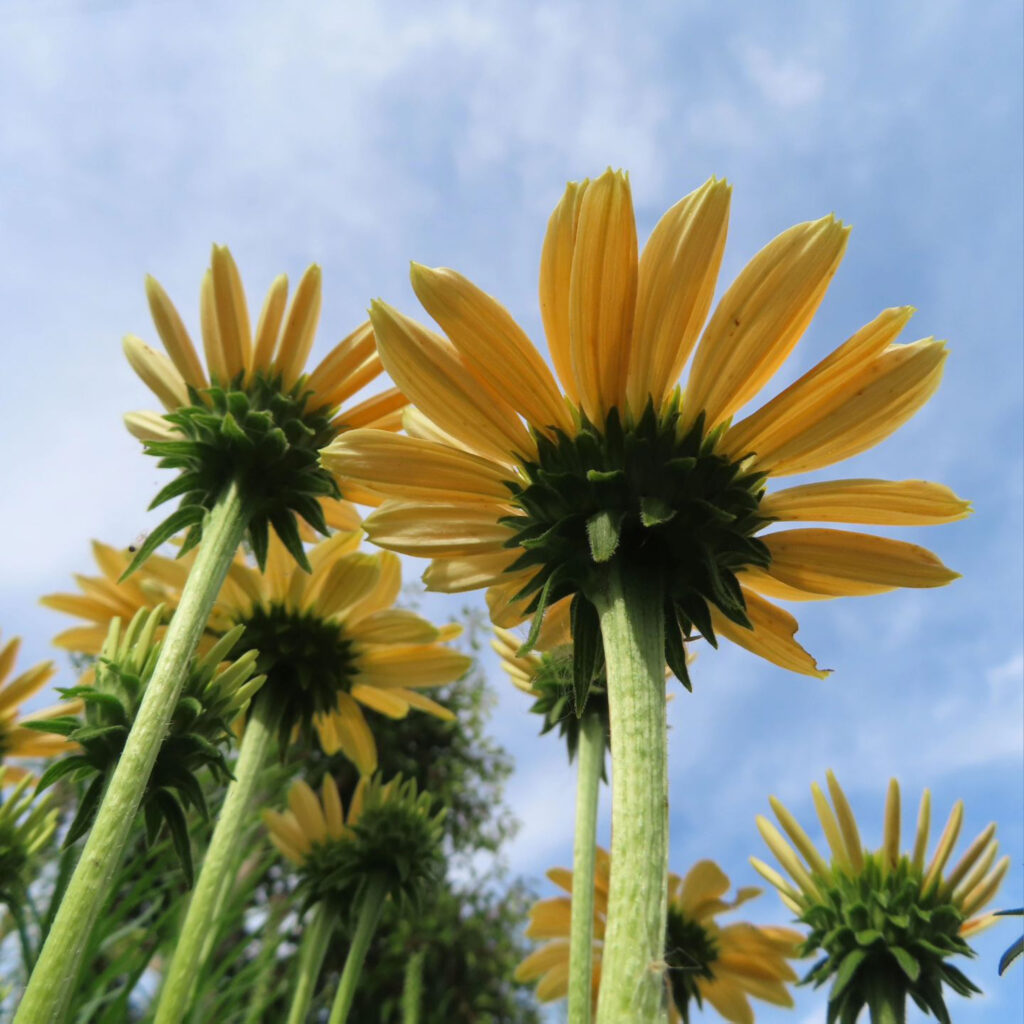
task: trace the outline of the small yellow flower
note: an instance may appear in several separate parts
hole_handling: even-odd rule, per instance
[[[18,710],[20,704],[41,690],[55,676],[56,668],[51,660],[44,662],[8,680],[16,661],[21,642],[20,638],[14,637],[0,649],[0,764],[8,757],[23,758],[49,758],[78,748],[60,737],[25,728],[26,723],[41,721],[79,712],[82,706],[80,701],[66,702],[20,716]],[[25,776],[25,770],[15,765],[6,765],[7,781],[17,781]]]
[[[804,936],[790,929],[741,923],[720,926],[714,917],[731,910],[761,894],[759,888],[740,888],[731,902],[724,899],[731,881],[712,860],[697,861],[684,878],[669,874],[669,909],[665,948],[667,997],[671,1024],[688,1021],[691,1001],[700,1006],[705,998],[724,1019],[739,1024],[752,1024],[754,1016],[749,1000],[752,996],[783,1007],[794,1005],[786,984],[797,977],[787,962]],[[527,936],[548,941],[519,965],[515,977],[520,981],[539,979],[537,997],[544,1003],[565,997],[568,989],[569,943],[573,871],[557,868],[547,872],[549,879],[571,895],[537,902],[531,910]],[[610,870],[610,855],[599,846],[595,868],[593,964],[592,988],[595,1007],[599,990]]]
[[[960,520],[970,509],[946,487],[921,481],[841,480],[765,492],[765,480],[824,468],[873,447],[910,418],[938,387],[946,349],[934,339],[894,345],[912,310],[887,309],[772,400],[740,420],[733,419],[779,370],[810,322],[845,251],[848,229],[831,216],[786,230],[758,253],[726,291],[706,325],[725,242],[731,188],[713,178],[665,213],[639,256],[628,177],[611,169],[594,181],[570,184],[549,222],[541,256],[540,307],[557,380],[505,307],[453,270],[412,266],[412,288],[445,335],[433,332],[379,300],[370,309],[382,362],[417,411],[406,416],[407,437],[367,428],[340,435],[321,458],[339,477],[357,481],[388,499],[365,522],[371,540],[386,548],[434,560],[424,577],[430,589],[455,592],[488,586],[494,622],[509,627],[563,599],[573,599],[573,636],[598,629],[588,594],[602,587],[609,565],[617,561],[664,594],[667,663],[682,680],[687,676],[682,641],[702,635],[714,644],[716,632],[784,668],[819,677],[825,674],[795,641],[796,620],[770,600],[815,600],[881,593],[899,587],[936,587],[957,578],[935,555],[915,545],[859,532],[805,526],[761,534],[774,521],[916,526]],[[685,390],[675,382],[693,355]]]
[[[203,509],[210,509],[229,480],[237,484],[247,508],[250,540],[258,562],[262,565],[271,526],[300,563],[304,561],[296,515],[324,534],[328,530],[318,503],[324,495],[341,497],[337,482],[318,467],[317,452],[341,431],[358,427],[397,430],[406,400],[394,387],[347,408],[341,406],[382,372],[372,329],[366,322],[332,349],[310,373],[305,368],[313,344],[321,307],[321,271],[315,264],[306,270],[288,307],[288,282],[284,274],[273,280],[253,331],[240,276],[228,248],[215,245],[200,293],[200,318],[205,368],[177,310],[155,278],[147,277],[146,289],[153,320],[167,354],[156,351],[134,336],[125,337],[124,350],[131,366],[164,406],[165,413],[132,413],[125,418],[127,427],[165,467],[181,470],[177,478],[157,495],[153,505],[181,496],[180,509],[148,537],[132,564],[139,564],[160,543],[187,526],[186,549],[199,540]],[[344,496],[374,500],[353,484]]]
[[[863,1005],[871,1006],[874,1015],[878,999],[901,1008],[909,994],[922,1009],[948,1021],[942,995],[944,983],[963,996],[979,990],[946,959],[957,954],[974,955],[964,939],[995,923],[996,914],[978,914],[993,899],[1010,865],[1007,856],[994,865],[998,849],[994,822],[981,832],[951,870],[946,870],[961,829],[964,808],[961,800],[954,806],[930,860],[927,856],[931,811],[930,791],[922,795],[912,851],[901,852],[901,798],[897,780],[889,783],[882,845],[874,852],[864,848],[850,804],[831,771],[826,777],[832,805],[817,784],[811,785],[814,804],[830,850],[830,859],[820,854],[792,814],[773,796],[770,803],[785,836],[765,816],[756,818],[759,831],[790,880],[754,857],[750,863],[778,890],[785,904],[812,929],[803,952],[825,954],[807,977],[818,985],[834,977],[829,1004],[829,1020],[854,1020]]]

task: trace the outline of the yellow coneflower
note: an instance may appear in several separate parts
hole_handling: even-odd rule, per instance
[[[26,728],[27,723],[44,721],[81,710],[81,701],[54,705],[23,715],[18,714],[19,705],[41,690],[55,676],[56,668],[51,661],[43,662],[8,680],[14,668],[21,642],[20,638],[14,636],[0,650],[0,764],[7,758],[51,758],[77,747],[60,737]],[[25,769],[9,763],[6,768],[7,781],[18,781],[26,775]]]
[[[152,318],[167,355],[158,352],[133,335],[126,336],[124,349],[131,366],[161,402],[165,413],[129,413],[125,424],[165,466],[182,471],[155,499],[154,505],[181,495],[180,509],[148,536],[134,562],[138,563],[172,534],[188,527],[186,547],[198,540],[203,511],[212,507],[229,478],[239,487],[248,513],[249,538],[258,561],[263,563],[270,526],[300,562],[304,561],[296,515],[324,534],[328,530],[318,502],[325,495],[341,496],[336,482],[316,464],[319,450],[341,431],[358,427],[398,429],[405,399],[394,387],[343,410],[342,405],[382,372],[371,325],[364,323],[330,351],[312,371],[305,370],[321,312],[321,271],[315,264],[305,271],[288,307],[288,281],[283,274],[272,282],[253,332],[239,272],[227,247],[215,245],[200,291],[200,316],[205,368],[177,310],[154,277],[145,279]],[[346,497],[369,497],[352,487]]]
[[[720,926],[714,917],[735,908],[760,894],[759,888],[740,888],[732,902],[723,899],[730,886],[729,879],[713,861],[701,860],[683,877],[669,874],[669,906],[665,948],[667,998],[671,1023],[688,1022],[691,1003],[706,1000],[724,1019],[739,1024],[750,1024],[755,1020],[749,998],[758,998],[779,1006],[794,1005],[786,984],[797,979],[788,962],[805,936],[787,928],[739,923]],[[573,871],[552,868],[547,877],[571,895],[538,902],[531,910],[527,936],[548,941],[516,968],[517,981],[539,980],[536,994],[543,1003],[566,997],[569,973],[569,926],[573,888]],[[595,869],[593,964],[593,1002],[596,1007],[600,981],[607,910],[610,859],[606,851],[599,849]]]
[[[948,1022],[942,991],[945,984],[964,997],[979,990],[946,959],[954,955],[974,955],[965,940],[995,922],[996,914],[978,914],[995,895],[1010,865],[1007,856],[994,865],[998,849],[994,822],[981,832],[950,871],[946,868],[962,827],[963,801],[954,806],[930,860],[927,855],[931,814],[930,791],[922,795],[912,851],[901,852],[901,809],[899,784],[892,778],[888,788],[883,841],[877,852],[864,849],[850,804],[831,771],[827,777],[831,805],[817,783],[811,786],[815,807],[830,850],[830,860],[821,855],[791,813],[774,797],[770,802],[785,835],[763,816],[756,819],[760,833],[792,881],[754,857],[750,862],[777,889],[786,905],[812,929],[804,948],[805,954],[823,954],[806,979],[820,985],[834,978],[829,1000],[829,1020],[855,1020],[863,1006],[869,1006],[873,1021],[903,1020],[907,994],[924,1011]]]

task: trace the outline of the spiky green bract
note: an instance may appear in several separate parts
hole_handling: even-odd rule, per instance
[[[17,921],[25,896],[33,856],[42,849],[51,838],[56,827],[57,811],[46,797],[39,799],[32,808],[32,795],[27,791],[33,779],[26,774],[5,796],[3,792],[5,769],[0,764],[0,904],[7,904]]]
[[[349,907],[358,906],[370,881],[380,881],[395,905],[408,905],[415,911],[427,895],[443,879],[444,861],[441,845],[445,807],[432,814],[433,800],[429,792],[418,792],[415,780],[396,776],[385,784],[378,773],[365,785],[358,817],[345,839],[314,843],[302,869],[309,902],[342,896]]]
[[[166,823],[189,884],[192,880],[192,857],[185,809],[191,805],[206,819],[209,812],[197,774],[206,767],[222,782],[231,778],[224,751],[234,741],[230,725],[245,708],[266,677],[253,675],[257,653],[251,650],[229,665],[221,665],[244,631],[240,625],[226,634],[188,672],[142,800],[149,842],[153,841]],[[32,724],[36,729],[62,734],[82,749],[52,764],[38,781],[40,790],[67,775],[90,782],[65,839],[66,846],[76,841],[89,827],[107,781],[116,766],[139,709],[161,649],[154,636],[163,614],[163,607],[139,610],[122,634],[120,619],[114,619],[95,669],[95,683],[60,690],[64,698],[80,698],[84,703],[84,721],[72,715]]]
[[[298,563],[310,571],[299,533],[296,514],[325,536],[328,531],[318,499],[342,497],[334,477],[319,465],[318,454],[338,433],[329,420],[330,407],[307,410],[310,394],[302,377],[290,390],[283,389],[280,375],[268,376],[258,369],[245,384],[240,373],[227,388],[187,389],[192,404],[163,416],[182,435],[180,440],[145,441],[145,452],[160,459],[160,467],[181,470],[178,476],[158,493],[150,508],[181,495],[178,509],[150,534],[125,573],[130,574],[162,543],[187,528],[182,554],[200,541],[204,513],[212,508],[228,480],[236,480],[249,518],[247,536],[261,570],[265,567],[269,527],[273,528]]]
[[[536,433],[538,460],[522,463],[526,482],[509,482],[512,500],[522,511],[501,520],[516,532],[506,546],[526,549],[508,571],[538,570],[516,597],[533,597],[525,611],[534,614],[534,630],[528,643],[532,645],[547,606],[567,595],[578,595],[572,606],[573,641],[587,652],[601,649],[594,595],[606,589],[610,565],[618,563],[625,575],[642,579],[661,593],[666,623],[665,661],[684,685],[689,687],[683,643],[699,634],[715,645],[709,604],[740,625],[750,626],[736,573],[747,566],[767,567],[771,557],[764,543],[752,536],[769,521],[758,514],[765,474],[744,472],[741,466],[714,452],[719,429],[705,435],[702,414],[688,431],[681,432],[678,392],[658,415],[650,401],[638,422],[624,426],[615,407],[600,428],[584,417],[575,437],[556,430],[553,439]],[[574,668],[575,687],[585,698],[594,658],[583,657]]]
[[[278,602],[267,606],[255,604],[244,621],[243,647],[256,653],[256,670],[267,675],[266,693],[277,714],[278,746],[282,759],[286,754],[296,727],[307,738],[312,736],[315,716],[337,710],[337,693],[350,691],[356,675],[351,643],[336,622],[325,620],[313,612],[296,611]]]
[[[1024,954],[1024,936],[1021,936],[1004,952],[1000,959],[998,967],[998,972],[1000,977],[1012,963]],[[1024,916],[1024,907],[1014,909],[996,912],[996,916]]]
[[[600,721],[607,751],[609,739],[609,715],[607,693],[602,661],[601,670],[589,683],[589,696],[585,706],[578,714],[573,683],[573,654],[565,648],[540,654],[540,663],[530,685],[533,691],[539,694],[529,710],[543,718],[542,735],[557,728],[559,733],[565,740],[570,763],[574,760],[579,746],[583,715],[594,716]],[[601,778],[605,779],[603,752]]]
[[[697,979],[713,980],[714,975],[710,965],[720,956],[717,942],[700,923],[688,917],[670,903],[667,920],[665,960],[668,967],[666,976],[671,989],[672,1000],[684,1024],[689,1024],[689,1009],[691,1002],[696,1002],[698,1008],[702,1008],[702,998]]]
[[[837,868],[827,880],[814,876],[821,897],[803,897],[806,908],[800,920],[812,929],[799,954],[825,953],[801,982],[819,986],[833,978],[828,1005],[827,1023],[854,1024],[863,1007],[882,1002],[889,1006],[904,1006],[908,994],[922,1011],[933,1014],[942,1024],[951,1024],[942,991],[944,983],[964,997],[980,991],[960,970],[945,961],[953,955],[976,955],[959,933],[964,916],[935,883],[922,892],[922,875],[904,856],[895,868],[887,869],[880,854],[865,853],[864,869],[854,878]]]

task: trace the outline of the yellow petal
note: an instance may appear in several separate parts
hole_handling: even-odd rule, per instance
[[[569,945],[567,941],[556,939],[546,944],[531,954],[516,967],[514,974],[515,979],[520,982],[527,982],[539,977],[559,964],[568,963],[569,955]]]
[[[881,525],[929,525],[955,521],[970,515],[970,503],[959,498],[948,487],[920,480],[894,481],[871,479],[850,479],[803,485],[768,494],[760,503],[759,515],[785,521],[839,522]]]
[[[774,813],[791,841],[815,874],[825,876],[828,872],[828,866],[817,851],[809,837],[786,807],[775,796],[770,796],[769,801]]]
[[[252,356],[252,340],[246,300],[237,267],[227,247],[214,245],[211,260],[214,299],[218,330],[228,375],[233,378],[242,371],[248,371]]]
[[[281,274],[274,279],[266,295],[257,324],[252,362],[252,368],[268,374],[271,369],[287,302],[288,288],[287,275]]]
[[[926,788],[922,794],[916,828],[915,840],[911,861],[914,871],[923,872],[930,825],[930,814],[931,808],[930,791]]]
[[[961,910],[965,917],[970,917],[988,903],[996,894],[1010,866],[1010,859],[1007,855],[999,863],[991,874],[973,890],[969,893],[963,903]]]
[[[317,615],[324,619],[341,616],[369,593],[377,582],[380,572],[379,562],[373,555],[354,553],[338,560],[332,566],[315,601]]]
[[[557,427],[568,433],[574,432],[573,420],[549,370],[529,339],[504,307],[460,274],[447,268],[433,269],[414,263],[411,272],[413,288],[424,307],[443,329],[472,372],[503,397],[538,430]]]
[[[270,810],[264,810],[262,816],[265,824],[272,835],[277,837],[292,850],[296,852],[300,859],[304,859],[310,848],[310,842],[292,813],[281,814]]]
[[[180,435],[174,427],[166,421],[161,414],[146,411],[128,413],[123,416],[123,420],[128,431],[140,441],[155,441],[180,439]]]
[[[781,865],[806,895],[817,897],[819,893],[818,888],[793,849],[770,821],[761,815],[757,815],[755,821],[760,834]]]
[[[388,690],[389,694],[406,702],[409,706],[430,714],[444,721],[454,721],[456,717],[452,711],[435,701],[418,692],[400,687],[395,687]]]
[[[363,522],[367,533],[375,544],[401,553],[425,557],[463,556],[501,552],[505,543],[514,535],[510,528],[497,522],[497,518],[508,513],[497,508],[388,501]]]
[[[715,631],[745,649],[775,664],[792,671],[822,679],[828,675],[830,670],[821,670],[808,652],[794,640],[794,636],[798,628],[797,620],[787,612],[769,602],[751,590],[743,588],[747,615],[754,629],[748,629],[733,622],[712,607],[711,614]]]
[[[330,773],[325,773],[322,785],[322,800],[326,827],[328,836],[333,839],[340,838],[344,832],[344,816],[343,809],[336,783]]]
[[[422,578],[427,590],[446,593],[457,593],[492,586],[507,579],[506,569],[520,556],[519,550],[507,551],[503,550],[476,556],[439,559],[432,561]]]
[[[345,430],[377,427],[394,414],[401,411],[408,403],[408,399],[397,389],[393,388],[379,393],[342,412],[332,420],[332,427]]]
[[[346,632],[350,638],[361,643],[429,643],[438,640],[438,628],[412,611],[401,609],[384,609],[365,617],[358,623],[349,627]]]
[[[703,998],[707,1000],[724,1019],[735,1024],[754,1024],[754,1014],[749,1002],[742,990],[734,981],[723,979],[717,979],[710,981],[700,978],[697,983]]]
[[[292,783],[288,796],[289,807],[304,834],[311,843],[321,841],[326,837],[326,824],[321,806],[314,792],[304,780],[299,779]]]
[[[535,903],[529,913],[530,920],[525,932],[527,937],[536,939],[551,938],[567,938],[570,932],[571,906],[571,899],[567,897],[560,897]]]
[[[541,979],[536,988],[536,996],[539,1002],[548,1002],[563,998],[568,994],[568,977],[569,967],[567,962],[553,968]]]
[[[883,846],[884,862],[887,867],[894,869],[898,864],[900,856],[900,835],[901,831],[900,812],[900,793],[897,779],[891,778],[888,787],[884,818],[884,831]]]
[[[583,409],[592,422],[603,425],[607,412],[613,407],[624,408],[626,379],[636,300],[638,268],[636,229],[628,177],[625,173],[609,170],[588,186],[581,202],[574,248],[569,293],[570,345],[573,371],[579,386]]]
[[[381,358],[395,384],[423,413],[471,450],[507,463],[518,453],[527,454],[536,449],[524,426],[510,405],[472,373],[450,342],[379,301],[372,304],[370,314]]]
[[[842,835],[847,858],[854,872],[859,873],[863,868],[863,852],[856,821],[849,803],[834,774],[831,770],[826,773],[826,779],[830,794]]]
[[[694,422],[701,411],[706,413],[705,429],[710,429],[728,418],[761,390],[792,350],[810,322],[840,262],[846,246],[849,229],[831,215],[816,221],[799,224],[779,235],[754,257],[721,299],[699,344],[685,395],[684,408],[688,423]]]
[[[959,908],[967,896],[981,881],[987,874],[995,861],[998,851],[998,842],[992,841],[974,866],[956,888],[951,899]]]
[[[540,308],[550,354],[564,391],[574,402],[578,402],[578,390],[572,367],[569,319],[569,301],[571,273],[581,202],[589,183],[586,179],[583,183],[570,182],[549,220],[542,249],[539,286]]]
[[[955,867],[946,878],[940,888],[940,894],[942,898],[947,898],[966,876],[988,849],[996,831],[996,823],[990,823],[988,827],[976,837]]]
[[[399,436],[381,430],[359,429],[340,435],[323,451],[321,458],[327,468],[341,477],[366,483],[381,493],[396,498],[476,504],[507,502],[511,494],[506,482],[512,474],[507,469],[481,457],[431,441]]]
[[[722,180],[713,178],[675,204],[656,225],[640,257],[635,327],[628,372],[627,399],[634,418],[640,416],[650,395],[657,410],[668,392],[673,388],[691,352],[710,308],[726,239],[731,188]]]
[[[337,698],[337,711],[315,716],[314,721],[325,753],[332,754],[340,751],[354,763],[362,775],[370,775],[377,769],[377,753],[375,741],[363,714],[355,700],[346,693],[338,693]],[[323,728],[329,722],[329,728]]]
[[[352,374],[359,370],[376,354],[376,342],[370,322],[366,321],[333,348],[311,373],[306,383],[309,388],[314,391],[313,407],[338,405],[357,391],[366,381],[360,380],[357,387],[350,386],[349,381]],[[377,373],[384,369],[377,361]]]
[[[695,905],[709,898],[718,898],[728,890],[730,883],[728,878],[717,864],[710,860],[701,860],[692,867],[685,877],[678,900],[679,907],[685,912],[690,913]]]
[[[29,697],[41,690],[56,673],[57,669],[53,662],[47,661],[37,665],[21,674],[0,689],[0,713],[6,710],[14,708]]]
[[[274,369],[282,375],[282,386],[286,389],[291,388],[303,371],[313,343],[320,315],[322,295],[322,275],[320,267],[314,264],[307,268],[299,282],[287,315],[274,361]]]
[[[860,596],[880,593],[900,587],[923,588],[942,586],[951,582],[960,575],[946,568],[934,554],[919,546],[900,541],[855,532],[824,529],[793,529],[766,535],[761,538],[769,549],[772,559],[767,574],[785,584],[815,593],[833,596]]]
[[[432,645],[417,645],[401,646],[394,645],[385,647],[365,648],[358,654],[356,664],[356,679],[365,685],[389,688],[399,687],[412,688],[437,687],[456,680],[466,673],[472,664],[472,659],[448,648]]]
[[[921,889],[926,890],[938,882],[941,876],[941,872],[952,851],[958,837],[962,825],[964,808],[963,801],[957,801],[952,810],[939,840],[933,857],[926,871]],[[965,911],[965,917],[970,915]]]
[[[225,385],[230,379],[220,338],[212,270],[207,270],[204,275],[200,290],[200,319],[205,357],[211,381],[215,384]]]
[[[378,688],[357,683],[351,689],[352,697],[364,705],[392,719],[401,719],[407,716],[410,706],[404,701],[385,691]]]
[[[176,309],[164,290],[156,279],[147,274],[145,285],[151,315],[162,342],[172,362],[185,382],[198,389],[208,387],[207,377],[186,329]]]
[[[767,598],[774,600],[793,601],[820,601],[832,599],[833,595],[814,593],[784,583],[772,577],[769,573],[754,566],[743,567],[741,578],[744,586]]]
[[[185,383],[171,361],[167,357],[148,346],[137,337],[128,334],[123,340],[123,349],[131,367],[167,410],[172,412],[190,404]]]
[[[376,556],[379,568],[379,576],[376,583],[367,595],[348,611],[346,618],[347,625],[351,626],[360,621],[366,616],[393,605],[397,599],[401,588],[401,562],[398,556],[389,551],[381,551]]]

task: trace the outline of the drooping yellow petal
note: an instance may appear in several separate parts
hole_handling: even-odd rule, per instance
[[[57,669],[52,661],[46,661],[35,666],[16,677],[6,685],[0,688],[0,713],[15,707],[43,688],[46,684],[56,673]],[[1,679],[4,673],[0,673]]]
[[[527,982],[539,977],[557,965],[568,962],[569,954],[569,943],[563,939],[555,939],[536,950],[520,963],[516,968],[514,974],[515,979],[520,982]]]
[[[447,268],[433,269],[414,263],[411,272],[413,288],[424,307],[443,329],[472,372],[500,395],[536,429],[544,431],[556,426],[569,434],[574,431],[573,420],[549,370],[529,339],[504,307],[460,274]]]
[[[850,230],[830,215],[817,221],[799,224],[779,235],[754,257],[726,292],[712,316],[698,347],[684,397],[685,423],[692,424],[703,410],[707,430],[727,419],[762,389],[791,351],[811,321],[840,262]]]
[[[144,343],[140,338],[128,334],[123,340],[123,349],[131,367],[167,410],[171,412],[190,404],[185,384],[171,360]]]
[[[388,693],[398,699],[405,701],[409,706],[430,714],[444,721],[454,721],[456,717],[452,711],[435,701],[416,691],[401,687],[393,687],[388,689]]]
[[[372,686],[357,683],[352,686],[351,693],[354,699],[369,708],[393,719],[401,719],[407,716],[410,706],[404,701],[396,697],[391,693]]]
[[[365,685],[389,688],[397,687],[414,688],[437,687],[456,680],[466,673],[472,664],[472,659],[448,648],[431,645],[391,645],[364,649],[358,653],[356,664],[356,678]]]
[[[715,631],[745,649],[779,666],[799,673],[824,679],[831,671],[819,669],[814,659],[794,638],[798,625],[797,620],[790,614],[766,600],[752,590],[743,587],[747,615],[754,629],[748,629],[729,620],[712,605],[711,610],[712,620]]]
[[[317,616],[324,620],[336,616],[343,616],[347,610],[354,606],[370,592],[379,578],[380,566],[378,559],[371,555],[360,553],[353,553],[340,559],[333,564],[316,598]]]
[[[572,365],[584,411],[594,424],[604,424],[606,413],[613,407],[623,408],[636,297],[638,269],[636,229],[628,177],[625,173],[609,170],[588,186],[581,202],[573,255],[569,293],[569,322]]]
[[[337,710],[316,716],[314,721],[324,752],[330,755],[340,751],[354,763],[362,775],[371,775],[377,769],[377,749],[372,733],[359,706],[351,696],[343,692],[337,694]]]
[[[162,287],[152,275],[147,275],[145,281],[146,294],[152,318],[165,349],[174,365],[185,382],[198,389],[208,387],[208,381],[198,355],[178,312]]]
[[[731,189],[724,180],[713,178],[675,204],[656,225],[640,256],[635,322],[628,369],[627,398],[633,417],[640,417],[649,395],[657,410],[666,396],[672,390],[694,345],[710,309],[726,240]]]
[[[697,983],[703,998],[707,1000],[724,1019],[735,1024],[754,1024],[754,1014],[749,1002],[741,987],[731,980],[723,979],[708,980],[701,978]]]
[[[321,806],[314,792],[304,780],[300,779],[292,783],[288,795],[288,805],[309,843],[321,841],[326,837],[326,824]]]
[[[959,574],[948,569],[932,552],[913,544],[856,532],[825,529],[795,529],[776,532],[762,537],[771,554],[772,560],[767,574],[787,585],[811,592],[832,596],[860,596],[880,593],[900,587],[923,588],[942,586],[958,578]]]
[[[570,182],[549,220],[541,254],[539,290],[540,309],[551,358],[564,391],[575,403],[579,393],[572,366],[569,312],[570,281],[581,201],[589,184],[588,179],[580,183]]]
[[[880,525],[930,525],[956,521],[970,514],[970,503],[959,498],[948,487],[920,480],[894,481],[871,479],[851,479],[809,484],[770,493],[760,503],[758,515],[785,521],[839,522]]]
[[[211,258],[211,269],[213,280],[213,291],[218,330],[228,375],[231,379],[241,372],[249,370],[252,358],[252,340],[247,305],[241,280],[236,264],[227,247],[214,245]]]
[[[342,477],[366,483],[384,495],[407,499],[474,504],[492,504],[508,502],[511,493],[506,483],[510,476],[509,470],[479,456],[428,440],[398,436],[386,431],[359,429],[340,434],[323,452],[321,458],[327,468]]]
[[[536,939],[555,938],[566,938],[570,933],[571,899],[566,896],[536,902],[529,911],[529,923],[525,931],[527,937]]]
[[[382,361],[395,384],[422,412],[471,450],[507,464],[518,453],[527,454],[535,450],[535,445],[512,407],[471,371],[450,342],[383,303],[376,300],[371,306],[370,315]]]
[[[288,280],[286,274],[280,274],[273,280],[265,298],[257,324],[252,362],[252,368],[268,374],[271,369],[287,302],[288,288]]]
[[[226,385],[230,378],[220,338],[212,270],[208,269],[204,274],[200,289],[200,320],[204,351],[211,382],[215,384]]]
[[[829,791],[839,824],[848,860],[854,872],[859,874],[863,869],[863,851],[856,821],[848,801],[833,772],[829,770],[826,775]]]
[[[685,912],[692,915],[692,910],[695,905],[707,899],[720,897],[729,890],[730,881],[718,865],[710,860],[701,860],[696,863],[685,876],[677,902],[680,908]]]
[[[814,874],[825,876],[828,872],[828,866],[817,851],[809,837],[786,807],[775,796],[769,796],[769,802],[778,820],[798,851],[802,855]]]
[[[312,347],[320,316],[322,297],[322,272],[318,265],[314,264],[307,268],[299,282],[287,314],[274,360],[274,369],[282,376],[282,387],[287,390],[293,386],[302,372]]]
[[[563,998],[568,994],[568,980],[569,966],[567,961],[552,968],[541,980],[538,984],[535,991],[536,997],[540,1002],[548,1002]]]
[[[412,611],[401,609],[390,608],[381,610],[363,618],[360,622],[348,627],[347,634],[351,639],[363,643],[387,644],[398,643],[429,643],[438,640],[438,628]]]
[[[509,579],[505,571],[520,555],[519,550],[503,551],[480,555],[433,560],[422,577],[427,590],[446,593],[458,593],[495,585]]]
[[[373,512],[363,523],[367,533],[375,544],[401,553],[424,557],[442,557],[469,556],[503,551],[503,546],[514,534],[510,528],[497,522],[497,516],[510,513],[485,507],[389,501]]]

